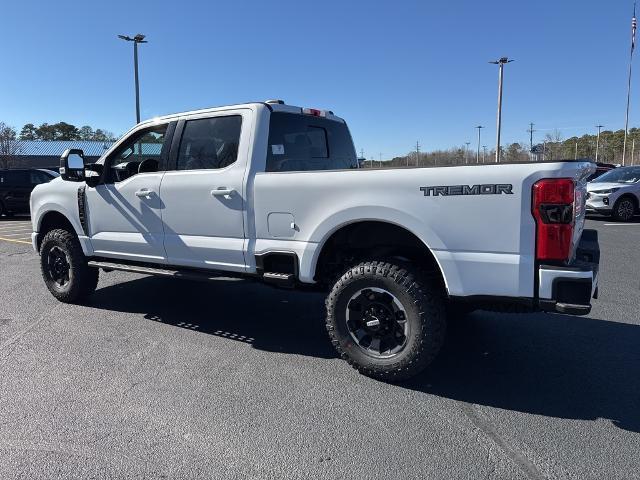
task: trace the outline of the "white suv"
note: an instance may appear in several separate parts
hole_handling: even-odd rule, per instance
[[[635,214],[639,213],[640,199],[640,166],[630,166],[613,169],[588,183],[587,187],[588,197],[586,203],[587,212],[609,215],[617,220],[626,222],[632,220]]]

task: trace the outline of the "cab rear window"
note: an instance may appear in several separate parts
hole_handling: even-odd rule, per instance
[[[271,114],[266,168],[267,172],[305,171],[346,169],[357,168],[358,164],[352,140],[346,124],[325,118],[284,112],[275,112]]]

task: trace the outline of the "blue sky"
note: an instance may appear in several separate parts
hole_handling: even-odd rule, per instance
[[[140,48],[141,102],[142,118],[179,111],[244,101],[281,98],[291,104],[330,109],[348,120],[358,152],[362,148],[368,158],[382,153],[383,159],[408,152],[418,139],[424,151],[460,145],[467,141],[476,144],[476,124],[485,125],[483,144],[494,145],[497,68],[486,61],[506,55],[517,60],[506,67],[503,118],[503,142],[528,141],[528,122],[535,121],[539,136],[558,127],[565,137],[592,131],[598,122],[611,129],[623,128],[632,1],[600,0],[392,1],[181,1],[75,2],[59,1],[5,2],[3,9],[3,49],[0,71],[0,120],[19,128],[24,124],[65,121],[78,125],[88,124],[122,134],[135,122],[131,45],[115,38],[117,34],[145,33],[150,41]],[[640,124],[640,65],[636,67],[630,124]]]

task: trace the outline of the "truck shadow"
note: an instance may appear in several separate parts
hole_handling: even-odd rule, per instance
[[[538,313],[518,315],[477,312],[450,325],[447,342],[439,357],[425,373],[397,386],[460,401],[526,413],[560,418],[586,420],[606,419],[623,429],[640,433],[640,326],[590,318]],[[210,283],[179,281],[154,277],[142,278],[98,289],[87,305],[109,310],[143,314],[146,319],[250,344],[256,349],[324,358],[335,358],[336,354],[328,341],[324,327],[324,295],[276,289],[249,281],[222,281]]]
[[[426,372],[404,384],[406,388],[465,402],[526,413],[568,419],[591,420],[602,418],[625,430],[640,433],[640,326],[596,319],[544,313],[522,315],[476,312],[464,320],[454,323],[449,330],[448,341],[441,354]]]
[[[327,339],[324,324],[324,295],[316,293],[303,293],[270,287],[248,280],[224,280],[209,282],[178,280],[156,277],[143,277],[138,279],[98,289],[88,302],[88,306],[108,310],[142,314],[146,319],[250,344],[257,349],[325,358],[335,358],[336,354]]]

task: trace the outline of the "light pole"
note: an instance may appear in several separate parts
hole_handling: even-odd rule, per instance
[[[596,163],[598,161],[599,149],[599,145],[601,129],[605,126],[602,125],[596,125],[597,130],[598,128],[596,147],[596,154],[595,159]]]
[[[466,147],[465,150],[465,164],[468,164],[468,158],[469,148],[470,142],[465,142]]]
[[[481,136],[481,129],[484,128],[483,126],[479,125],[478,126],[474,127],[478,129],[478,139],[477,148],[476,163],[479,163],[480,156]]]
[[[134,71],[135,83],[136,105],[136,119],[137,123],[140,123],[139,89],[138,62],[138,43],[147,43],[145,39],[145,35],[140,34],[136,34],[133,38],[125,35],[118,35],[118,38],[128,41],[133,42],[134,48]]]
[[[535,132],[534,128],[533,128],[535,124],[532,122],[530,122],[530,127],[527,131],[529,134],[530,132],[530,160],[533,160],[533,133]]]
[[[496,155],[495,160],[498,164],[500,160],[500,146],[501,124],[502,97],[503,85],[503,75],[504,65],[513,61],[507,58],[509,57],[502,57],[498,60],[489,62],[489,63],[499,65],[499,75],[498,98],[497,125],[496,150]]]
[[[486,154],[487,146],[485,145],[482,146],[483,150],[483,164],[486,163]]]

